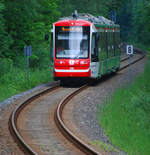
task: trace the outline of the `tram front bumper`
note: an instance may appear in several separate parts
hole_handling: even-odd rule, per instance
[[[76,69],[71,70],[63,69],[54,69],[54,77],[91,77],[91,70],[89,69],[82,69],[74,70]]]

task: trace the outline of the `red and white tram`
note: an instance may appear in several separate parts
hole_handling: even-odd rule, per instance
[[[99,78],[103,75],[107,73],[118,69],[120,64],[120,53],[118,48],[119,42],[119,36],[117,32],[120,32],[119,27],[110,21],[104,18],[99,21],[95,22],[96,17],[92,16],[93,20],[88,14],[89,17],[83,17],[77,18],[77,14],[75,17],[71,17],[65,18],[54,23],[53,25],[51,43],[51,59],[52,69],[53,75],[55,80],[61,80],[69,78]],[[113,61],[113,66],[112,64]]]

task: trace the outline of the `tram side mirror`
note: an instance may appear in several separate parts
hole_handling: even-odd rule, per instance
[[[47,32],[45,35],[45,40],[48,41],[49,39],[49,34]]]
[[[99,41],[100,37],[100,36],[97,32],[96,34],[96,41]]]

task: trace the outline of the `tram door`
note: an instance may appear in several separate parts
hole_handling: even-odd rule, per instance
[[[91,52],[91,61],[94,62],[98,62],[98,34],[97,33],[93,33],[92,35],[92,39]]]
[[[93,33],[92,35],[91,48],[91,66],[90,64],[91,72],[91,77],[96,78],[98,78],[99,65],[98,54],[98,34],[97,33]]]

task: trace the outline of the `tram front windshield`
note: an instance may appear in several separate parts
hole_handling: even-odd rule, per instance
[[[87,26],[82,27],[77,26],[71,27],[72,26],[68,27],[56,27],[55,39],[55,51],[56,58],[60,59],[63,58],[70,59],[68,58],[75,59],[87,59],[89,56],[89,44],[90,28]]]

